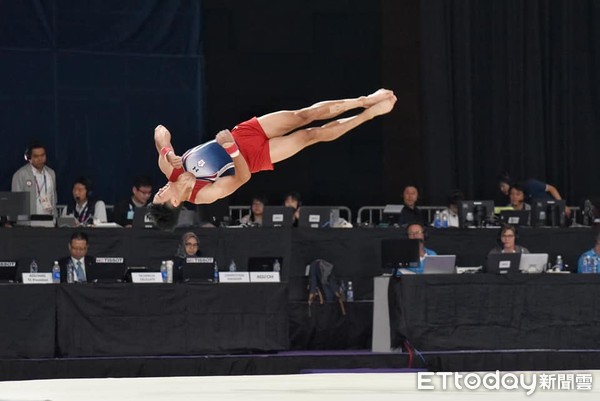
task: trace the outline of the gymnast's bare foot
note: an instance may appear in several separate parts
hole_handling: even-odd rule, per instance
[[[380,89],[375,92],[363,98],[363,107],[368,108],[386,99],[388,99],[394,96],[393,91],[386,89]]]

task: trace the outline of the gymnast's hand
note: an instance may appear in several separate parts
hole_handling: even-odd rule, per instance
[[[174,152],[169,152],[166,157],[169,162],[173,168],[177,169],[182,167],[183,166],[182,159],[181,157],[174,154]]]
[[[218,132],[215,138],[217,143],[223,147],[223,148],[227,148],[231,146],[235,143],[234,139],[230,131],[226,129],[219,132]]]

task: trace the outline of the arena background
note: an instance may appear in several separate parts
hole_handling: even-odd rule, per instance
[[[29,141],[37,138],[47,145],[49,165],[57,171],[60,203],[68,202],[73,179],[84,173],[95,181],[95,195],[110,204],[127,195],[134,175],[147,174],[162,186],[152,139],[153,128],[160,122],[173,131],[175,148],[180,151],[213,137],[219,129],[230,128],[244,119],[276,110],[298,108],[321,100],[357,96],[385,87],[395,90],[399,100],[393,113],[362,126],[335,143],[319,144],[276,166],[276,172],[261,172],[226,202],[246,205],[253,194],[266,194],[271,203],[279,203],[284,191],[299,190],[307,204],[376,205],[401,201],[401,189],[407,182],[421,185],[424,203],[441,204],[452,189],[461,187],[469,198],[495,198],[494,177],[505,168],[518,177],[536,177],[555,184],[571,204],[578,204],[584,196],[595,195],[600,177],[596,156],[600,143],[598,115],[600,99],[600,3],[592,0],[561,1],[557,0],[452,1],[438,0],[287,0],[233,1],[154,0],[134,1],[108,0],[25,0],[0,2],[0,190],[9,190],[12,175],[23,163],[23,151]]]

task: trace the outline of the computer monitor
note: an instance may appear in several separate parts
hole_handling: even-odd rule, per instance
[[[491,223],[494,219],[494,201],[490,200],[467,200],[458,202],[459,227],[463,228],[468,227],[482,227],[487,223]]]
[[[110,282],[114,283],[123,281],[126,269],[125,268],[125,262],[123,257],[96,257],[94,263],[88,266],[86,264],[86,277],[88,282]]]
[[[153,218],[150,214],[147,207],[146,206],[140,207],[135,208],[134,214],[134,218],[132,224],[132,228],[155,228],[156,226]]]
[[[546,270],[546,266],[548,261],[548,253],[538,253],[540,254],[533,253],[527,254],[523,253],[525,254],[521,254],[519,269],[522,273],[530,273],[534,274],[538,273],[542,273]]]
[[[321,228],[330,227],[331,215],[331,207],[319,206],[301,206],[299,214],[299,221],[298,226],[308,228]]]
[[[413,239],[382,239],[381,246],[382,266],[385,273],[390,273],[395,274],[396,270],[400,268],[414,267],[418,267],[420,262],[419,244],[419,240]]]
[[[515,226],[528,226],[530,223],[530,210],[504,210],[500,212],[500,221],[505,224],[509,224]]]
[[[15,222],[21,220],[28,220],[30,213],[30,192],[20,192],[2,191],[0,194],[0,216],[5,216],[7,220]]]
[[[566,205],[565,200],[545,199],[533,199],[532,202],[531,219],[532,225],[536,226],[563,227],[566,225],[565,210]]]
[[[264,206],[262,223],[262,227],[293,227],[293,218],[295,211],[295,209],[291,207],[281,206]]]
[[[424,260],[423,274],[456,274],[456,255],[427,255]]]
[[[274,264],[275,266],[275,261],[279,261],[279,266],[280,272],[283,268],[283,257],[249,257],[247,262],[248,270],[254,272],[266,272],[275,271]]]
[[[18,262],[14,260],[2,260],[0,263],[0,282],[8,283],[12,283],[17,282],[17,276]]]
[[[184,282],[195,282],[204,283],[213,282],[214,276],[214,257],[186,257],[182,266],[182,277]]]
[[[511,274],[520,273],[519,268],[520,263],[521,253],[492,253],[487,256],[487,262],[484,266],[484,272],[494,274]]]

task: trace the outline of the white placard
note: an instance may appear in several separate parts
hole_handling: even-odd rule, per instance
[[[22,273],[22,280],[24,284],[53,284],[52,277],[52,273]]]
[[[282,214],[274,214],[273,213],[272,220],[274,223],[276,222],[280,223],[284,221],[284,215]]]
[[[318,214],[310,214],[309,217],[309,222],[312,223],[319,223],[320,221],[320,215]]]
[[[253,282],[280,282],[280,273],[278,272],[249,272],[250,274],[250,281]]]
[[[219,283],[250,283],[250,276],[248,272],[219,272]]]
[[[511,264],[511,261],[507,260],[503,260],[505,261],[500,261],[499,266],[499,268],[503,268],[507,269],[510,268]]]
[[[162,273],[158,272],[131,272],[132,283],[163,283]]]

